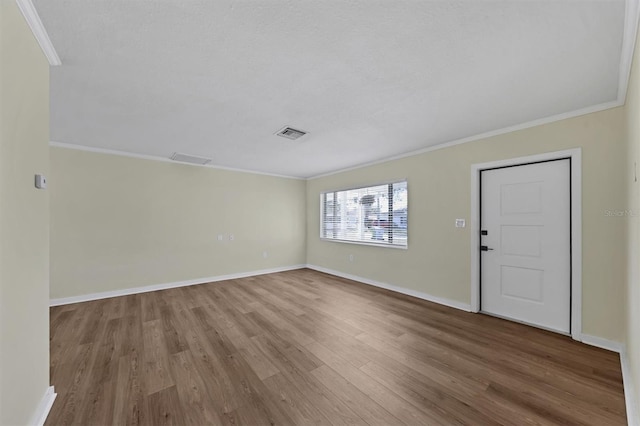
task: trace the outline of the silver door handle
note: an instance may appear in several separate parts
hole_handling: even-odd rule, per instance
[[[489,246],[482,245],[480,247],[481,252],[482,251],[491,251],[495,249],[492,248],[487,247]]]

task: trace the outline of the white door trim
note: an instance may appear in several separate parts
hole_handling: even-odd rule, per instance
[[[480,181],[479,177],[482,170],[538,162],[567,158],[571,158],[571,249],[572,253],[571,260],[571,335],[573,339],[581,341],[582,321],[582,199],[582,177],[581,148],[572,149],[491,162],[475,164],[471,165],[471,311],[478,313],[480,308],[480,264],[479,260],[480,232]]]

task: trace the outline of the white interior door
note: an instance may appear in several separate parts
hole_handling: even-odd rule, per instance
[[[571,316],[570,187],[570,159],[564,159],[539,163],[481,171],[481,291],[480,308],[484,312],[565,333],[570,333]]]

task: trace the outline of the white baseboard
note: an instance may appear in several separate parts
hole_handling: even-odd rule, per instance
[[[54,402],[57,395],[55,392],[53,385],[47,388],[36,410],[33,414],[29,423],[30,425],[37,426],[42,426],[45,422]]]
[[[141,293],[180,287],[268,274],[306,268],[403,294],[469,312],[471,308],[470,304],[436,296],[410,289],[310,264],[268,269],[176,282],[125,289],[50,300],[50,306],[55,306]],[[609,350],[620,354],[628,422],[628,426],[640,426],[640,412],[637,402],[635,388],[631,374],[628,356],[623,344],[599,337],[586,334],[582,334],[579,340],[586,344]],[[31,420],[30,425],[42,426],[46,419],[56,397],[53,385],[47,389]]]
[[[640,407],[638,407],[638,396],[635,391],[635,387],[632,379],[628,356],[624,345],[618,342],[586,334],[582,334],[580,339],[583,343],[612,351],[620,354],[621,365],[623,380],[627,417],[629,426],[640,426]],[[362,283],[408,295],[465,311],[470,311],[470,304],[466,304],[461,302],[435,296],[409,289],[349,274],[315,265],[307,264],[306,267],[310,269]]]
[[[181,287],[208,283],[249,277],[261,275],[288,271],[305,268],[307,265],[297,265],[267,269],[218,276],[194,279],[190,280],[129,288],[127,289],[109,291],[69,297],[53,299],[50,300],[50,306],[57,306],[69,304],[89,301],[129,295]]]
[[[336,276],[355,281],[407,295],[443,305],[470,312],[470,304],[436,296],[410,289],[369,279],[314,265],[308,264],[305,266],[310,269]]]
[[[625,398],[628,426],[640,426],[640,407],[638,406],[639,402],[638,398],[640,397],[636,392],[636,387],[633,381],[631,372],[630,361],[625,347],[623,345],[620,355],[621,365],[623,380]]]
[[[635,390],[635,386],[631,372],[629,360],[625,345],[620,343],[594,336],[582,334],[581,339],[582,343],[619,353],[623,380],[624,392],[627,416],[627,421],[629,426],[640,426],[640,413],[638,405],[638,396]]]
[[[580,339],[576,339],[586,344],[604,349],[618,353],[622,353],[623,348],[623,344],[613,341],[595,336],[590,335],[586,334],[581,334]]]

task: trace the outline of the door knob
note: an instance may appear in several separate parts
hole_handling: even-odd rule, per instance
[[[492,248],[487,247],[489,246],[482,245],[480,247],[481,252],[482,251],[491,251],[495,249]]]

